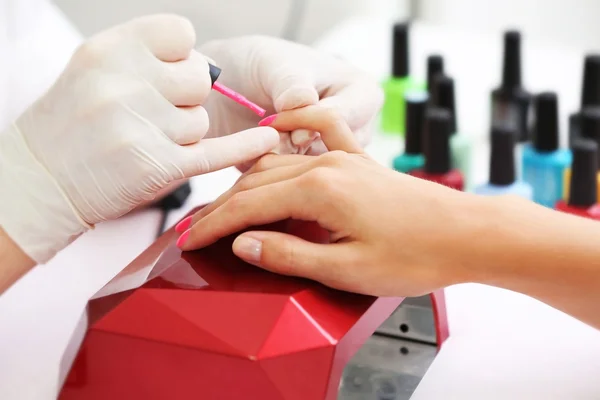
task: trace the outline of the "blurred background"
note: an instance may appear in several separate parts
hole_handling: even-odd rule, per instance
[[[380,79],[388,75],[390,66],[389,39],[391,21],[410,19],[429,28],[424,32],[416,30],[411,48],[411,74],[422,78],[426,54],[439,51],[446,56],[446,65],[457,80],[458,112],[462,127],[467,133],[484,138],[489,126],[488,98],[490,90],[499,83],[501,63],[501,31],[518,28],[525,36],[523,55],[524,86],[535,92],[553,90],[559,93],[561,114],[561,139],[565,145],[567,114],[575,109],[579,102],[583,54],[600,50],[600,25],[596,22],[600,11],[600,0],[277,0],[53,0],[56,4],[85,37],[113,25],[143,14],[162,12],[174,12],[188,17],[197,27],[198,42],[247,34],[263,34],[276,36],[316,46],[344,58]],[[372,27],[362,24],[361,20],[377,21]]]
[[[71,26],[86,37],[137,16],[165,12],[175,13],[188,17],[195,25],[199,44],[212,39],[252,34],[271,35],[311,45],[343,58],[381,80],[390,73],[391,22],[407,19],[415,20],[417,27],[411,35],[411,75],[422,79],[425,72],[425,59],[430,54],[438,52],[444,55],[448,71],[457,81],[458,116],[465,133],[485,139],[489,126],[489,94],[500,81],[502,48],[502,31],[515,28],[523,32],[523,78],[525,87],[532,92],[551,90],[557,92],[560,98],[561,141],[565,142],[568,115],[579,106],[583,55],[600,51],[599,0],[276,0],[52,0],[53,6],[46,0],[21,0],[4,3],[0,0],[0,7],[7,3],[6,24],[12,46],[4,59],[10,59],[9,73],[0,77],[8,88],[6,97],[0,96],[0,126],[19,115],[58,75],[81,39]],[[56,23],[56,10],[56,6],[66,17],[69,22]],[[0,27],[4,25],[0,12]]]
[[[427,22],[444,25],[452,25],[484,31],[498,31],[510,26],[518,26],[531,37],[589,48],[600,46],[600,24],[596,21],[600,11],[600,1],[596,0],[365,0],[222,0],[215,1],[177,0],[54,0],[83,34],[88,35],[137,15],[158,12],[175,12],[188,16],[198,28],[200,41],[218,37],[227,37],[251,33],[258,33],[280,36],[310,44],[326,31],[345,19],[355,16],[383,16],[391,18],[411,17]]]

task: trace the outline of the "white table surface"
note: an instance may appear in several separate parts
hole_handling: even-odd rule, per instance
[[[600,399],[600,332],[548,306],[521,294],[476,284],[463,284],[446,289],[450,327],[450,337],[413,395],[412,400],[459,399],[546,399]],[[476,140],[475,177],[478,182],[484,182],[488,173],[489,147],[487,140],[489,121],[489,92],[499,83],[501,71],[501,36],[459,31],[416,23],[411,32],[411,70],[417,78],[425,76],[425,57],[434,51],[444,54],[447,72],[456,79],[459,130]],[[550,90],[559,93],[563,144],[566,145],[566,123],[568,114],[577,108],[579,102],[584,49],[559,48],[549,44],[527,42],[526,37],[523,46],[524,82],[529,89],[536,92]],[[390,71],[391,21],[357,18],[339,25],[322,38],[315,46],[341,57],[370,73],[378,79],[383,79]],[[369,150],[376,159],[387,165],[400,147],[397,139],[378,134]]]
[[[421,399],[600,399],[600,332],[523,295],[468,283],[447,289],[451,336],[412,398]],[[151,243],[160,217],[156,211],[145,211],[97,227],[95,231],[86,234],[48,264],[33,270],[0,298],[0,400],[53,399],[59,388],[59,363],[88,299],[146,247]],[[488,90],[495,81],[498,70],[498,47],[488,38],[417,26],[414,31],[415,55],[412,60],[413,68],[424,65],[424,54],[437,48],[448,55],[447,66],[457,78],[461,125],[468,131],[484,130]],[[381,77],[387,70],[388,25],[383,21],[354,20],[337,28],[319,42],[318,47],[338,54]],[[192,207],[212,200],[230,186],[238,175],[237,171],[229,169],[193,179],[193,194],[183,209],[169,217],[171,225]],[[540,46],[530,51],[540,63],[557,55],[562,62],[540,72],[527,69],[524,76],[533,84],[553,86],[550,71],[562,78],[569,71],[579,76],[580,62],[578,52],[555,53]],[[377,136],[368,151],[386,165],[399,147],[398,141],[393,138]],[[477,159],[478,179],[484,180],[487,168],[487,151],[482,143]],[[571,94],[566,94],[564,103],[577,105],[579,82],[578,77],[573,83],[563,85]],[[469,48],[475,49],[481,60],[460,58]],[[471,84],[462,86],[462,77],[467,77]],[[470,104],[468,109],[462,108],[461,104]],[[474,98],[469,103],[462,98]]]

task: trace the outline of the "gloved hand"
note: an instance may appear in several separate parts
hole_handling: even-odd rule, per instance
[[[268,115],[308,105],[318,105],[334,109],[347,123],[361,145],[366,145],[370,139],[370,126],[383,103],[383,96],[378,84],[366,74],[340,60],[302,45],[274,38],[258,36],[251,36],[233,39],[213,41],[202,46],[201,51],[223,69],[219,81],[241,93],[267,110]],[[257,125],[258,117],[225,97],[213,96],[208,100],[206,107],[211,118],[210,137],[222,136]],[[288,134],[282,134],[279,152],[317,155],[327,150],[318,134],[304,129],[297,129]]]
[[[99,34],[80,47],[63,73],[47,94],[31,106],[0,138],[0,225],[28,256],[40,263],[45,262],[79,235],[99,222],[119,217],[142,203],[151,199],[171,182],[252,160],[276,147],[279,137],[273,128],[257,128],[214,139],[203,139],[209,127],[208,115],[202,105],[208,97],[221,95],[212,93],[206,58],[194,50],[196,32],[187,20],[176,16],[160,15],[137,19]]]

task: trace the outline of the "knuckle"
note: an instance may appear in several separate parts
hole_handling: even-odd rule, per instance
[[[336,150],[325,153],[320,156],[322,165],[334,167],[338,167],[343,165],[348,160],[349,156],[346,152],[339,150]]]
[[[243,191],[239,192],[234,193],[226,204],[226,208],[227,207],[232,211],[234,211],[238,212],[246,207],[248,200],[247,192]]]
[[[301,183],[306,186],[319,189],[320,190],[325,190],[330,187],[334,183],[335,177],[333,172],[330,168],[324,167],[317,167],[302,176]]]
[[[214,170],[214,168],[213,164],[209,158],[203,156],[196,158],[195,165],[195,170],[199,172],[201,174],[210,172]]]
[[[255,175],[249,175],[245,177],[235,186],[237,186],[237,190],[241,192],[249,190],[255,187],[257,182],[257,179]]]
[[[291,241],[287,240],[283,240],[280,245],[278,257],[281,261],[281,272],[287,275],[293,275],[296,267],[299,261],[298,256],[299,258],[298,252],[296,248]]]
[[[325,107],[322,111],[325,122],[326,120],[325,127],[328,129],[334,130],[346,124],[346,120],[340,112],[334,108],[330,107]]]
[[[254,165],[251,172],[255,173],[259,172],[263,172],[269,169],[270,162],[270,158],[274,155],[270,155],[268,154],[266,155],[261,157]]]

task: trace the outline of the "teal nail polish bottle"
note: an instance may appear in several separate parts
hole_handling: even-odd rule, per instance
[[[404,22],[395,24],[393,28],[392,47],[392,76],[384,81],[382,84],[384,91],[385,98],[381,114],[381,129],[384,133],[397,134],[403,134],[405,125],[405,111],[404,98],[407,91],[418,89],[424,89],[424,84],[417,82],[409,76],[409,23]]]
[[[428,95],[426,91],[414,91],[406,93],[405,98],[406,115],[405,132],[405,144],[403,153],[394,158],[393,163],[393,167],[397,172],[408,173],[413,170],[423,168],[425,161],[424,155],[422,153],[422,140],[425,115],[428,99]]]
[[[430,102],[432,106],[446,109],[451,113],[452,119],[451,125],[453,134],[450,139],[451,157],[453,167],[461,171],[465,181],[465,191],[471,191],[473,186],[472,177],[472,138],[458,132],[457,127],[457,123],[455,99],[454,80],[446,75],[438,75],[434,80],[433,96]]]
[[[491,142],[490,173],[489,182],[476,188],[475,193],[488,196],[511,194],[530,200],[533,198],[533,190],[530,185],[517,179],[515,164],[515,144],[518,130],[514,125],[508,124],[500,124],[492,127]]]
[[[552,208],[562,197],[565,171],[570,165],[572,161],[571,150],[559,148],[559,127],[558,101],[555,93],[545,92],[536,96],[534,102],[535,123],[533,131],[533,142],[523,147],[522,156],[522,162],[523,180],[533,187],[534,194],[533,198],[536,203]]]

